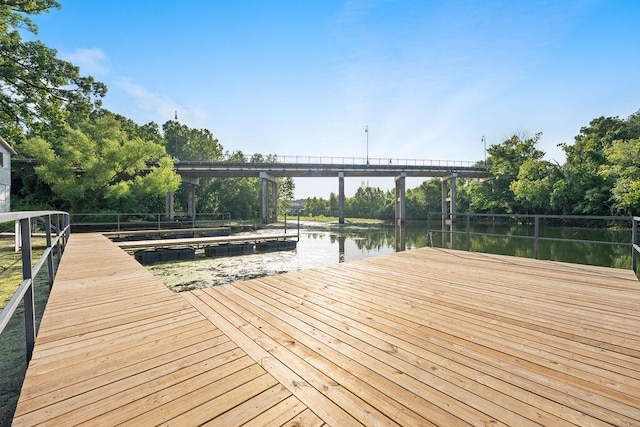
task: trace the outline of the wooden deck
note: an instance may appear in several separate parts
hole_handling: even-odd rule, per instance
[[[263,278],[174,295],[119,248],[100,235],[71,235],[43,320],[13,425],[241,425],[340,426],[363,425],[540,425],[557,426],[640,425],[640,283],[630,271],[492,255],[426,248],[321,268]]]

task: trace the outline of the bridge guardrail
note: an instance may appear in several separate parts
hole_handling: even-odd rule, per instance
[[[212,159],[200,158],[192,153],[178,153],[174,155],[178,158],[179,162],[187,164],[200,162],[223,163],[264,164],[288,164],[327,165],[362,166],[404,166],[427,167],[459,167],[485,169],[481,161],[441,160],[414,159],[385,157],[386,158],[379,158],[327,156],[321,156],[275,155],[271,156],[253,155],[246,155],[246,162],[232,161],[228,158],[220,160]],[[254,159],[260,159],[256,162]]]
[[[4,331],[20,302],[24,301],[25,328],[27,355],[27,361],[31,360],[36,336],[36,326],[34,292],[34,280],[45,263],[47,263],[49,287],[53,285],[54,278],[53,253],[55,248],[59,260],[69,237],[70,229],[68,213],[59,211],[34,211],[30,212],[24,212],[4,213],[0,214],[0,224],[15,221],[17,225],[16,229],[20,237],[19,243],[21,254],[23,280],[9,301],[0,314],[0,334]],[[43,219],[45,227],[46,248],[37,262],[33,265],[32,252],[32,220]],[[52,217],[55,217],[55,238],[53,234]]]

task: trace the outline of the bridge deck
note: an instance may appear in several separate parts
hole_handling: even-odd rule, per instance
[[[128,424],[213,425],[484,425],[640,425],[640,284],[630,271],[427,248],[305,271],[295,272],[175,295],[102,235],[71,235],[42,324],[13,424],[18,425]]]

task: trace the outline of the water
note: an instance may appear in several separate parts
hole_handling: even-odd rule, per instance
[[[303,225],[300,231],[300,239],[295,250],[276,252],[255,253],[246,255],[209,258],[202,255],[193,260],[162,263],[148,266],[148,269],[171,289],[178,292],[200,288],[204,288],[236,281],[329,265],[352,260],[395,252],[395,235],[393,227],[382,226],[370,227],[350,226],[340,227],[330,226],[322,227]],[[266,230],[256,232],[272,234],[274,230]],[[246,234],[255,234],[255,231]],[[425,238],[422,247],[426,243]]]
[[[409,224],[402,229],[386,224],[352,226],[302,224],[300,232],[300,240],[295,250],[291,251],[260,253],[230,257],[207,258],[201,255],[194,260],[163,263],[148,266],[149,270],[170,288],[178,292],[293,271],[318,267],[427,246],[427,226],[425,222]],[[539,241],[539,258],[561,261],[628,269],[631,265],[631,251],[629,247],[552,241]],[[532,239],[515,238],[514,236],[533,236],[533,227],[524,225],[491,225],[481,224],[470,227],[470,233],[486,233],[482,235],[469,234],[469,250],[476,252],[484,252],[534,258],[534,243]],[[540,237],[629,243],[631,238],[629,229],[594,229],[541,227]],[[432,233],[433,246],[466,250],[468,239],[463,225],[452,240],[450,234]],[[500,237],[486,234],[500,234]],[[265,234],[274,230],[264,230]]]

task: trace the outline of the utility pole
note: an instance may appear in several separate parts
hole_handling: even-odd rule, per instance
[[[177,114],[177,110],[175,110],[175,111],[176,131],[174,135],[175,142],[175,146],[176,158],[178,157],[178,145],[177,130],[178,118]]]

